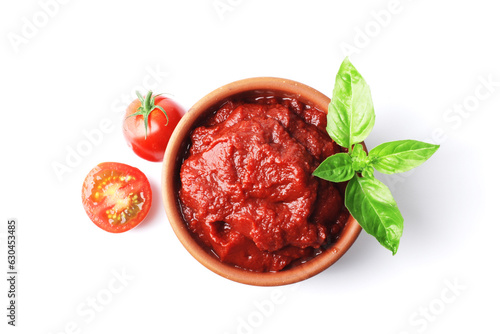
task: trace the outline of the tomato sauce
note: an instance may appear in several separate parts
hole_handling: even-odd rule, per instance
[[[335,242],[343,228],[349,215],[343,203],[344,185],[336,184],[316,178],[312,174],[321,161],[333,154],[340,152],[341,148],[332,141],[326,132],[326,114],[293,98],[262,97],[246,98],[228,101],[191,133],[191,144],[181,167],[180,205],[189,230],[197,237],[200,243],[212,251],[221,261],[244,269],[261,272],[282,270],[308,260]]]

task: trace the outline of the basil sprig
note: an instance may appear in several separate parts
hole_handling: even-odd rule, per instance
[[[345,195],[345,204],[348,210],[366,232],[374,237],[385,247],[396,254],[403,231],[403,218],[388,187],[374,177],[374,168],[382,173],[389,174],[406,172],[420,165],[432,156],[440,146],[413,140],[400,140],[381,144],[374,148],[367,154],[360,142],[364,141],[374,126],[375,116],[370,90],[366,82],[347,57],[341,65],[337,75],[332,99],[329,105],[327,117],[327,131],[331,138],[339,145],[348,149],[348,153],[338,153],[327,158],[318,166],[313,175],[332,182],[348,182]]]

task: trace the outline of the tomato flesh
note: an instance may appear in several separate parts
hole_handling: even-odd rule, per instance
[[[100,164],[92,169],[87,176],[84,182],[82,190],[82,201],[86,212],[90,219],[99,227],[109,232],[116,233],[125,232],[138,225],[146,216],[151,206],[151,199],[152,195],[149,182],[144,174],[138,169],[125,164],[110,162]]]

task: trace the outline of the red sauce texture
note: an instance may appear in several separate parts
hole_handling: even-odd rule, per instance
[[[335,184],[313,177],[312,172],[325,158],[340,151],[340,147],[333,142],[326,132],[326,114],[294,99],[270,97],[260,98],[228,101],[199,127],[192,132],[189,151],[181,167],[180,177],[181,181],[180,196],[181,209],[190,231],[223,262],[249,270],[261,272],[282,270],[308,260],[335,242],[343,228],[349,215],[343,203],[344,185]]]

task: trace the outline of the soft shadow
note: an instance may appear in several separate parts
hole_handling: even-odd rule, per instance
[[[150,210],[147,216],[142,223],[141,223],[134,229],[143,229],[149,227],[155,221],[166,221],[166,214],[163,205],[162,199],[161,188],[158,181],[151,179],[149,180],[152,192],[152,201]]]

